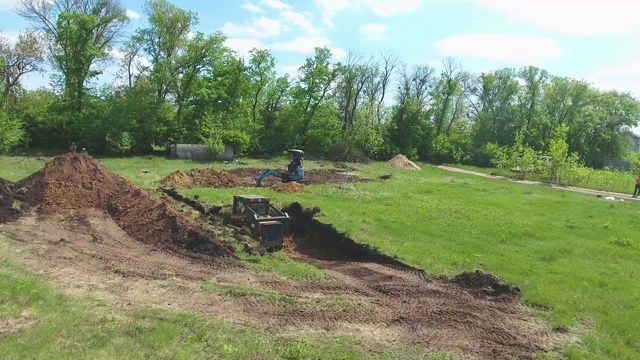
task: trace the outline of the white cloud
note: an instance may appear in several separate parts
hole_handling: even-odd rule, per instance
[[[126,12],[126,16],[130,19],[140,19],[141,17],[141,15],[133,10],[127,9]]]
[[[266,6],[280,10],[285,10],[290,9],[293,7],[292,6],[281,1],[277,0],[261,0],[261,3],[265,5]]]
[[[326,25],[332,27],[334,26],[333,18],[335,15],[335,13],[350,6],[350,0],[316,0],[316,4],[319,9],[322,16],[323,22]]]
[[[638,21],[637,6],[636,1],[622,0],[610,0],[604,1],[598,0],[566,1],[552,0],[469,0],[479,5],[496,11],[514,21],[530,24],[543,30],[562,34],[588,36],[619,34],[640,31],[640,21]]]
[[[282,72],[285,73],[289,74],[294,77],[298,75],[299,71],[299,68],[304,64],[297,64],[299,65],[283,66],[281,68]]]
[[[265,47],[259,40],[253,39],[228,38],[225,43],[226,46],[235,51],[241,56],[246,56],[251,50],[255,48],[264,49]]]
[[[522,65],[537,65],[543,60],[548,58],[561,56],[563,52],[554,40],[542,37],[534,36],[525,36],[501,34],[468,34],[456,36],[448,37],[436,43],[436,48],[442,53],[448,56],[457,56],[496,60],[516,63]]]
[[[334,47],[330,49],[332,55],[332,59],[335,60],[339,60],[345,58],[347,55],[347,51],[343,49]]]
[[[18,3],[18,0],[0,0],[0,11],[11,11],[15,8]]]
[[[275,50],[303,53],[312,53],[316,47],[322,47],[330,45],[331,41],[323,37],[299,37],[289,41],[279,42],[274,42],[272,48]]]
[[[382,17],[387,17],[399,13],[409,12],[414,10],[419,7],[423,0],[315,0],[316,5],[319,9],[323,19],[323,23],[333,28],[334,24],[333,18],[338,11],[350,8],[354,9],[365,8],[369,9],[376,15]]]
[[[364,40],[369,41],[384,40],[385,36],[389,29],[388,25],[380,23],[371,23],[365,24],[360,26],[359,31],[362,36],[363,36]]]
[[[248,3],[247,3],[242,6],[244,9],[254,13],[262,13],[264,12],[260,6],[254,4]]]
[[[587,80],[594,84],[597,87],[603,90],[608,90],[627,91],[633,93],[636,97],[640,96],[640,59],[638,59],[621,66],[602,68],[587,76]]]
[[[421,3],[421,0],[396,0],[392,1],[386,0],[361,0],[357,2],[359,2],[363,5],[370,8],[376,15],[384,17],[399,13],[409,12],[418,8]]]
[[[246,36],[254,38],[264,38],[279,35],[281,31],[281,21],[262,16],[254,19],[251,25],[242,26],[231,23],[225,23],[221,29],[222,32],[231,37],[244,37]]]
[[[286,21],[294,24],[305,31],[310,34],[314,34],[318,33],[318,29],[312,24],[307,15],[289,10],[285,10],[280,13],[281,18]]]
[[[20,33],[19,31],[11,30],[9,31],[0,31],[0,38],[6,39],[6,40],[9,44],[14,45],[18,40]]]

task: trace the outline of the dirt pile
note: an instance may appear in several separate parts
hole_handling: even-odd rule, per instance
[[[473,272],[465,272],[458,275],[453,279],[454,282],[471,290],[474,295],[481,297],[485,297],[492,300],[505,301],[514,301],[519,299],[522,294],[520,289],[501,280],[494,275],[481,270],[477,270]]]
[[[421,168],[405,156],[401,154],[397,155],[387,162],[386,166],[391,168],[400,169],[417,170],[421,170]]]
[[[106,211],[129,236],[144,243],[151,244],[161,249],[182,253],[191,257],[206,260],[221,256],[233,255],[233,248],[203,231],[200,224],[173,209],[164,202],[145,190],[137,187],[124,178],[111,172],[89,156],[69,153],[57,157],[46,165],[43,169],[13,185],[14,188],[27,188],[25,198],[29,205],[38,209],[41,213],[50,214],[68,210],[79,210],[93,208]]]
[[[177,171],[162,179],[161,183],[166,186],[179,188],[200,187],[226,188],[237,187],[255,187],[255,180],[264,170],[243,167],[229,170],[199,169],[194,169],[187,171]],[[313,169],[311,170],[305,170],[305,175],[304,180],[308,181],[312,184],[337,184],[345,182],[365,182],[376,181],[373,179],[360,178],[343,169]],[[262,185],[266,187],[271,187],[277,184],[281,184],[281,179],[272,176],[266,178],[262,181]],[[286,192],[290,192],[295,189],[285,187]]]
[[[281,183],[276,183],[271,186],[272,189],[278,192],[287,193],[295,193],[304,192],[305,190],[304,186],[302,184],[294,182],[284,183],[279,182]]]
[[[235,187],[248,186],[247,181],[227,171],[219,171],[212,169],[193,169],[186,172],[182,171],[173,172],[160,182],[164,185],[174,187],[214,187],[218,188]],[[248,184],[253,186],[253,181]]]
[[[0,178],[0,224],[12,221],[16,219],[20,216],[19,203],[16,197],[14,190],[14,184],[7,180]]]

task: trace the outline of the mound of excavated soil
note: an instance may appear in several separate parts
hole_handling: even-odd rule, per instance
[[[0,224],[7,222],[12,221],[16,219],[20,216],[20,212],[17,203],[16,195],[14,191],[14,184],[11,182],[4,179],[0,178]]]
[[[519,299],[522,296],[521,291],[518,287],[510,285],[496,277],[495,275],[479,270],[472,272],[465,272],[454,277],[453,281],[471,290],[475,295],[489,298],[493,300],[512,301]]]
[[[255,178],[259,176],[264,170],[252,168],[238,168],[227,171],[225,170],[220,171],[212,169],[194,169],[187,171],[177,171],[162,179],[161,183],[166,186],[180,188],[188,187],[210,187],[219,188],[242,187],[255,187]],[[305,170],[305,176],[304,180],[308,181],[312,184],[337,184],[345,182],[367,182],[375,180],[360,178],[340,169],[315,169],[311,170]],[[262,183],[266,188],[282,182],[279,178],[271,176],[264,179]],[[288,191],[293,190],[289,188],[284,188]]]
[[[286,193],[293,193],[304,192],[305,190],[304,186],[299,183],[294,182],[284,183],[283,183],[279,182],[281,183],[276,183],[271,186],[272,189],[279,192]]]
[[[36,207],[40,213],[51,214],[68,210],[77,210],[93,208],[107,212],[126,233],[133,238],[144,243],[152,244],[161,249],[179,252],[192,257],[210,260],[215,257],[232,255],[234,251],[230,245],[225,244],[202,230],[200,224],[173,209],[169,205],[145,190],[137,187],[124,178],[113,173],[87,155],[69,153],[57,157],[45,165],[43,169],[14,184],[13,189],[26,189],[25,200],[30,206]],[[3,201],[3,211],[6,211]]]
[[[246,181],[231,173],[226,171],[219,171],[212,169],[193,169],[186,172],[182,171],[173,172],[161,181],[163,185],[175,187],[192,187],[196,186],[203,187],[214,187],[218,188],[227,187],[238,187],[247,185]]]
[[[421,168],[414,163],[405,156],[401,154],[397,155],[387,162],[386,166],[392,168],[401,169],[416,170],[420,170]]]

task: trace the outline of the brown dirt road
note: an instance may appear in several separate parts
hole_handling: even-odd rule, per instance
[[[483,177],[508,181],[532,185],[543,186],[568,191],[577,192],[599,196],[611,196],[616,198],[634,200],[640,200],[640,198],[634,198],[629,194],[605,191],[588,189],[576,187],[561,185],[547,183],[535,181],[514,179],[502,176],[492,175],[474,171],[443,165],[431,165],[434,167],[445,170],[460,173]]]

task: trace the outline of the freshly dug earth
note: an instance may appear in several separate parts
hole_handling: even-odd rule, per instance
[[[387,162],[386,166],[392,168],[401,169],[416,170],[420,170],[421,168],[405,156],[401,154],[399,154]]]
[[[305,190],[304,186],[300,184],[295,182],[283,183],[279,182],[281,183],[276,183],[271,186],[272,189],[279,192],[286,193],[293,193],[304,192]]]
[[[255,187],[255,180],[264,170],[252,168],[238,168],[230,170],[198,169],[194,169],[187,171],[177,171],[170,174],[160,181],[165,186],[182,188],[199,187],[229,188],[232,187]],[[311,170],[305,170],[305,180],[313,184],[337,184],[345,182],[369,182],[374,180],[360,178],[349,173],[342,169],[313,169]],[[262,181],[263,186],[270,187],[282,181],[275,177],[268,177]]]
[[[201,224],[172,209],[168,204],[157,198],[146,190],[137,187],[122,177],[113,173],[87,155],[69,153],[57,157],[45,165],[43,169],[16,183],[6,187],[14,189],[14,199],[20,191],[29,206],[35,208],[42,214],[53,214],[67,210],[99,209],[107,212],[128,235],[139,241],[153,245],[161,249],[177,252],[206,261],[212,261],[219,257],[225,257],[233,254],[233,247],[222,242],[203,230]],[[3,214],[10,214],[3,199]]]
[[[24,201],[24,197],[14,191],[14,183],[13,183],[4,179],[0,178],[0,224],[12,221],[16,219],[20,216],[20,198]]]
[[[188,188],[197,186],[200,187],[211,187],[222,188],[247,186],[245,180],[227,171],[219,171],[212,169],[193,169],[186,172],[180,170],[172,173],[161,181],[163,185],[175,187],[183,187]]]

